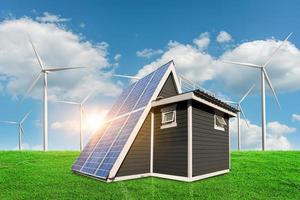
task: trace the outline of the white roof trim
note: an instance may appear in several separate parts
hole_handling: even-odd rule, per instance
[[[220,111],[228,114],[235,117],[237,116],[237,114],[222,107],[210,102],[206,100],[196,96],[193,92],[189,92],[189,93],[182,94],[167,98],[155,101],[151,103],[152,107],[154,107],[169,104],[173,103],[187,100],[192,99],[199,102],[214,108]]]
[[[151,103],[148,103],[145,109],[140,118],[124,146],[123,149],[118,157],[111,170],[109,174],[108,179],[114,179],[121,165],[131,146],[147,116],[150,112],[151,108],[152,108]],[[170,74],[173,74],[177,91],[181,92],[181,88],[180,88],[173,61],[172,61],[169,66],[167,70],[162,78],[159,83],[149,102],[151,102],[156,99]]]

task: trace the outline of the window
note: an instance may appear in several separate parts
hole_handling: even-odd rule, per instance
[[[162,124],[166,124],[169,123],[174,122],[175,118],[175,113],[176,115],[175,111],[170,111],[168,112],[163,112],[162,115]]]
[[[225,131],[225,127],[227,124],[223,117],[222,117],[215,115],[214,116],[214,128],[218,130]]]
[[[164,107],[166,108],[161,109],[162,117],[162,122],[161,129],[173,127],[177,126],[176,119],[176,105],[171,105],[173,106]]]

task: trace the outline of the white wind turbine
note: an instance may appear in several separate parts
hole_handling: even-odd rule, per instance
[[[56,101],[58,102],[68,104],[79,106],[80,114],[80,151],[82,151],[83,147],[83,129],[82,131],[83,127],[83,114],[85,113],[84,106],[84,105],[88,99],[89,99],[93,92],[91,93],[84,98],[81,102],[67,101]]]
[[[235,104],[237,108],[240,112],[238,112],[237,117],[237,129],[238,145],[238,151],[242,150],[241,149],[241,142],[240,125],[240,114],[241,112],[245,120],[247,127],[249,127],[249,124],[248,124],[246,116],[241,105],[241,104],[244,100],[249,94],[251,92],[255,85],[252,85],[252,86],[244,95],[240,100],[236,102],[234,101],[229,101],[225,100],[223,101],[231,104]]]
[[[250,67],[259,69],[261,73],[261,98],[262,126],[262,148],[263,152],[265,150],[266,136],[266,110],[265,91],[265,79],[266,79],[268,84],[271,89],[274,96],[279,107],[280,109],[281,107],[274,89],[272,85],[271,81],[267,73],[266,68],[269,63],[276,53],[283,45],[289,38],[292,34],[291,32],[286,38],[275,50],[271,55],[266,61],[263,65],[249,63],[235,62],[229,61],[225,61],[223,60],[222,62]]]
[[[0,121],[1,123],[12,124],[17,125],[19,134],[18,133],[19,139],[19,151],[23,150],[22,149],[22,135],[24,135],[24,131],[23,126],[22,126],[24,122],[28,117],[30,115],[31,111],[30,111],[19,121]]]
[[[30,37],[31,36],[28,36],[29,40],[35,54],[37,60],[41,69],[39,74],[38,75],[34,80],[27,91],[26,92],[23,99],[28,95],[36,84],[39,79],[40,79],[41,75],[43,75],[43,121],[43,150],[46,151],[48,150],[48,102],[47,87],[48,89],[47,77],[48,73],[53,72],[75,69],[85,68],[87,67],[68,67],[58,68],[46,66],[42,61]]]

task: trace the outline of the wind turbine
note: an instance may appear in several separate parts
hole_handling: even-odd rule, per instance
[[[68,104],[75,105],[79,106],[80,112],[80,151],[82,151],[83,147],[83,130],[82,132],[83,124],[83,114],[85,113],[84,106],[84,105],[88,99],[89,99],[93,92],[92,92],[84,98],[81,102],[65,101],[56,101],[58,102]]]
[[[238,112],[237,117],[237,129],[238,145],[238,151],[242,150],[241,149],[241,142],[240,125],[240,114],[241,112],[245,120],[247,127],[249,127],[249,124],[248,124],[246,116],[242,108],[241,104],[244,100],[249,94],[251,92],[255,85],[252,85],[252,86],[244,95],[240,100],[236,102],[234,101],[229,101],[225,100],[224,102],[230,103],[231,104],[235,104],[237,108],[240,112]]]
[[[31,91],[36,84],[39,79],[40,79],[41,75],[43,75],[43,150],[46,151],[48,150],[48,99],[47,90],[48,86],[47,77],[48,73],[74,69],[87,68],[85,67],[68,67],[58,68],[46,66],[42,61],[32,41],[30,36],[28,34],[28,38],[30,43],[32,47],[39,65],[41,69],[37,77],[35,78],[23,97],[23,100]]]
[[[271,55],[266,61],[263,65],[249,63],[237,62],[227,61],[223,60],[222,62],[250,67],[259,69],[261,73],[261,102],[262,122],[262,148],[263,152],[265,150],[266,136],[266,109],[265,90],[265,79],[266,79],[268,84],[271,89],[274,96],[279,107],[280,109],[281,107],[274,89],[272,85],[271,81],[267,73],[266,68],[269,63],[276,53],[283,45],[289,38],[292,34],[291,32],[286,38],[275,50]]]
[[[24,121],[27,119],[31,112],[30,110],[20,121],[0,121],[1,123],[12,124],[17,125],[19,134],[19,151],[23,150],[22,149],[22,135],[24,134],[24,130],[22,124],[23,126]]]

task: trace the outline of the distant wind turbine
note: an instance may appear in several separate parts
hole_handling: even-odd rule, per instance
[[[281,107],[279,101],[276,94],[266,70],[267,65],[269,64],[271,60],[277,52],[284,44],[289,38],[292,34],[291,32],[286,38],[275,50],[271,55],[266,61],[263,65],[254,64],[250,63],[245,63],[239,62],[227,61],[223,60],[222,62],[226,63],[240,65],[255,68],[259,69],[261,73],[261,98],[262,126],[262,148],[263,152],[265,150],[266,136],[266,109],[265,90],[265,79],[266,79],[268,84],[271,89],[274,96],[279,107],[280,109]]]
[[[80,151],[82,151],[83,147],[83,130],[82,132],[83,126],[83,114],[85,113],[84,106],[84,105],[86,102],[90,97],[93,93],[93,92],[91,93],[84,98],[81,102],[65,101],[56,101],[58,102],[68,104],[75,105],[79,106],[80,112]]]
[[[36,78],[35,78],[23,97],[23,101],[31,91],[36,84],[39,79],[40,79],[41,75],[43,75],[43,81],[44,79],[43,88],[43,150],[46,151],[48,150],[48,102],[47,87],[48,89],[47,77],[48,73],[66,70],[78,69],[83,68],[87,68],[85,67],[63,67],[61,68],[49,67],[45,65],[44,64],[37,51],[34,44],[33,43],[30,36],[28,34],[28,38],[31,45],[35,54],[37,60],[41,69],[40,72]]]
[[[19,151],[23,150],[22,149],[22,135],[24,135],[24,131],[23,126],[24,121],[27,119],[31,112],[30,110],[20,121],[0,121],[0,123],[12,124],[17,125],[19,134]]]
[[[241,149],[241,142],[240,125],[240,113],[241,112],[243,116],[248,127],[249,127],[249,124],[248,124],[246,116],[242,108],[241,104],[244,100],[249,94],[251,92],[255,85],[252,85],[252,86],[244,95],[240,100],[241,101],[234,102],[236,101],[229,101],[225,100],[223,101],[231,104],[235,104],[237,108],[239,111],[237,115],[237,129],[238,145],[238,151],[242,150]]]

